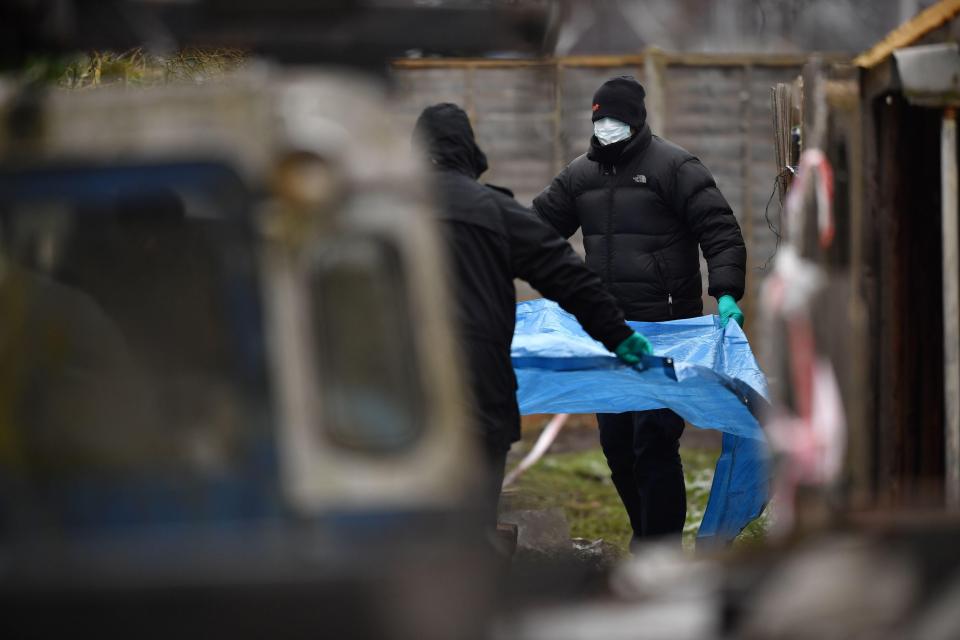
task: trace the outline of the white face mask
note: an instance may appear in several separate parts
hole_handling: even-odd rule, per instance
[[[630,125],[609,117],[600,119],[594,123],[594,133],[601,145],[605,146],[629,138],[631,135]]]

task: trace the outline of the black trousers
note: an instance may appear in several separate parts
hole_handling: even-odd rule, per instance
[[[505,473],[506,460],[510,448],[510,444],[489,436],[483,438],[481,444],[482,463],[484,472],[483,485],[482,506],[484,513],[484,520],[489,524],[496,526],[498,505]]]
[[[684,477],[679,451],[679,440],[684,428],[684,420],[671,410],[660,410],[614,414],[597,414],[601,445],[611,471],[612,480],[627,511],[635,542],[651,538],[675,538],[679,543],[686,516],[686,499]]]

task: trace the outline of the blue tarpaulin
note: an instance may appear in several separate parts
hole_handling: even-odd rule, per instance
[[[519,384],[518,399],[522,414],[555,413],[605,413],[670,408],[692,425],[723,431],[722,452],[717,463],[709,500],[698,534],[698,543],[722,543],[731,540],[752,520],[760,515],[769,496],[769,452],[757,415],[767,403],[766,379],[756,362],[744,333],[734,321],[722,328],[716,315],[656,323],[634,322],[628,323],[652,342],[654,356],[645,357],[642,371],[624,364],[585,333],[575,318],[547,299],[518,303],[516,328],[512,346],[512,357]]]

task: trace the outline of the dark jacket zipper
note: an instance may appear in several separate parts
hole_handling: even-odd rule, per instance
[[[658,276],[660,280],[667,292],[668,313],[670,318],[673,318],[673,302],[672,293],[668,287],[667,280],[664,275],[661,263],[660,255],[654,252],[654,261]]]
[[[606,275],[606,282],[612,285],[612,266],[614,258],[613,251],[613,244],[612,240],[613,236],[614,197],[616,169],[616,165],[610,165],[610,169],[606,175],[611,176],[610,170],[613,176],[608,187],[608,210],[606,236],[607,252]]]

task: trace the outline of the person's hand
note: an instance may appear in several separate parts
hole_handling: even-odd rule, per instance
[[[652,353],[652,346],[648,339],[635,331],[632,335],[627,338],[616,347],[615,353],[620,360],[631,365],[635,365],[640,363],[643,355],[647,355]]]
[[[718,310],[721,321],[721,324],[724,328],[732,317],[742,328],[744,323],[744,315],[732,296],[728,295],[722,295],[718,300]]]

